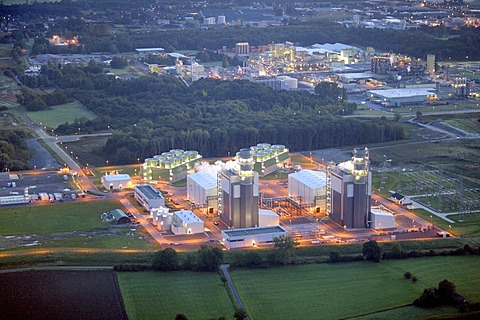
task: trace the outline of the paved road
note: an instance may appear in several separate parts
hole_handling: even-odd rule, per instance
[[[224,274],[227,280],[229,286],[231,290],[237,305],[237,307],[242,309],[245,310],[238,293],[229,274],[228,269],[230,265],[228,264],[224,264],[220,265],[220,268]],[[245,318],[245,319],[250,320],[249,316],[247,315]]]

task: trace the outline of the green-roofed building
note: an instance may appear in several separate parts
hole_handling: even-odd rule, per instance
[[[254,163],[254,171],[258,172],[260,176],[264,176],[276,171],[278,168],[282,167],[285,162],[289,160],[289,150],[283,145],[272,145],[265,143],[261,143],[254,146],[252,146]]]
[[[108,213],[111,219],[110,221],[116,224],[120,224],[129,223],[131,222],[130,218],[120,209],[114,209]]]
[[[148,182],[153,181],[161,181],[176,182],[185,178],[189,172],[194,170],[195,166],[200,164],[202,157],[197,151],[186,151],[179,149],[173,149],[168,152],[164,152],[160,155],[156,155],[151,158],[147,158],[139,170],[143,180]]]

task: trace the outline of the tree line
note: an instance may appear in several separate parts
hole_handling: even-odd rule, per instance
[[[27,147],[26,140],[28,136],[26,132],[22,130],[11,130],[7,131],[0,131],[0,168],[2,172],[7,169],[13,171],[25,170],[30,168],[28,161],[30,158],[30,154]]]

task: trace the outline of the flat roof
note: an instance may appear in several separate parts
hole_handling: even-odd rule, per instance
[[[372,209],[370,210],[372,214],[379,216],[388,216],[392,217],[394,216],[390,213],[380,209]]]
[[[266,227],[248,228],[229,230],[224,230],[223,233],[224,233],[229,237],[236,237],[240,236],[257,235],[262,234],[277,233],[281,232],[288,233],[285,229],[280,226],[272,226],[270,227]]]
[[[162,199],[164,198],[162,194],[157,190],[150,185],[148,184],[144,185],[141,185],[137,186],[136,185],[134,189],[138,190],[138,192],[142,193],[146,198],[151,200],[154,199]]]
[[[134,49],[138,52],[143,52],[160,51],[164,51],[164,48],[157,47],[159,48],[140,48]]]
[[[343,77],[349,79],[364,79],[373,78],[374,76],[373,74],[369,73],[341,73],[337,74],[339,77]]]
[[[208,189],[217,188],[217,177],[213,175],[214,174],[209,171],[206,170],[200,171],[193,174],[189,174],[187,177],[195,182],[199,185],[204,189]]]
[[[175,215],[185,223],[188,224],[194,222],[203,222],[199,217],[195,215],[192,211],[188,210],[181,210],[174,212],[174,216]]]
[[[326,174],[323,172],[319,171],[315,171],[307,169],[305,169],[292,174],[288,175],[294,178],[305,185],[313,189],[314,189],[327,186],[326,185]]]
[[[109,182],[118,181],[131,180],[130,176],[127,174],[117,174],[115,175],[106,175],[102,177],[104,180]]]
[[[271,210],[261,209],[259,209],[259,215],[272,216],[278,217],[278,214]]]
[[[417,97],[426,96],[430,95],[435,94],[435,88],[401,88],[397,89],[375,90],[371,90],[367,92],[379,96],[389,99],[400,98]]]

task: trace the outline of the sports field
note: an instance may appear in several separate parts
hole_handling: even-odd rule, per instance
[[[217,319],[222,316],[231,319],[234,312],[234,308],[226,289],[223,285],[219,275],[215,273],[173,272],[168,273],[152,272],[128,273],[118,273],[118,279],[129,320],[149,320],[174,319],[177,314],[182,313],[186,315],[189,320],[202,319]]]
[[[359,263],[310,265],[254,270],[236,270],[231,272],[235,285],[248,312],[255,320],[270,319],[301,319],[334,319],[354,317],[409,304],[420,295],[424,288],[435,286],[442,280],[446,278],[456,284],[458,292],[471,301],[478,301],[480,297],[480,278],[477,273],[480,268],[480,256],[464,256],[462,257],[442,257],[384,261],[380,263],[358,262]],[[419,281],[415,283],[405,280],[402,275],[408,271],[418,277]],[[402,319],[412,318],[415,314],[415,307],[410,315]]]
[[[96,118],[96,116],[77,101],[75,101],[70,103],[54,106],[46,110],[30,112],[26,112],[27,116],[34,122],[38,124],[42,123],[42,125],[51,128],[57,128],[60,124],[69,123],[73,123],[76,119],[85,118],[89,120]]]

